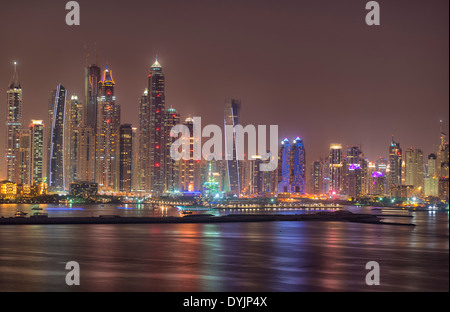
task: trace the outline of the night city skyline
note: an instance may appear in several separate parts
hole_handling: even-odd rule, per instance
[[[310,302],[317,308],[327,301],[334,310],[340,304],[348,306],[342,292],[414,292],[414,298],[399,301],[403,309],[417,302],[416,292],[449,292],[449,199],[450,155],[449,0],[441,0],[95,0],[4,0],[0,8],[0,159],[0,294],[18,292],[50,292],[113,292],[114,300],[98,300],[101,307],[118,304],[118,292],[141,292],[146,306],[160,306],[169,311],[257,309],[261,311],[287,311],[304,306],[311,293],[338,293],[338,297]]]
[[[352,3],[338,3],[323,1],[319,4],[286,2],[274,4],[267,2],[241,4],[229,2],[214,6],[201,1],[159,4],[138,2],[121,15],[116,9],[119,3],[108,1],[108,10],[102,10],[95,4],[81,1],[81,26],[73,28],[61,23],[66,11],[55,1],[20,3],[14,5],[4,4],[5,17],[17,16],[15,31],[6,35],[8,44],[0,51],[1,85],[7,86],[13,74],[13,61],[18,61],[18,71],[23,91],[23,123],[28,123],[32,119],[47,119],[47,107],[50,93],[60,82],[67,88],[69,96],[75,94],[83,99],[86,52],[90,54],[89,60],[104,69],[107,64],[114,70],[117,102],[122,108],[122,122],[137,125],[139,98],[146,87],[146,77],[156,55],[164,67],[166,79],[166,106],[176,108],[183,120],[189,116],[201,116],[206,123],[222,125],[222,110],[227,98],[236,98],[242,101],[241,124],[278,124],[280,139],[300,136],[305,143],[308,163],[327,155],[330,144],[337,142],[343,145],[361,145],[365,156],[372,160],[387,156],[391,135],[403,146],[423,149],[425,156],[435,151],[439,143],[439,121],[444,120],[444,131],[448,133],[448,30],[441,25],[447,16],[448,2],[436,1],[426,5],[420,1],[383,4],[383,25],[377,29],[364,26],[364,1]],[[152,40],[136,45],[145,36],[144,21],[138,18],[147,9],[159,12],[154,23],[162,26],[152,33]],[[96,25],[109,25],[103,37],[88,30]],[[41,20],[38,9],[44,7],[51,18]],[[42,25],[37,33],[27,25]],[[0,137],[0,146],[5,146],[5,136]],[[295,20],[301,21],[292,28],[288,25]],[[324,14],[327,8],[334,11],[333,15]],[[3,163],[0,177],[6,176]],[[219,12],[230,12],[212,19]],[[433,18],[439,13],[445,18]],[[6,132],[3,121],[0,130]],[[270,15],[272,23],[265,23]]]

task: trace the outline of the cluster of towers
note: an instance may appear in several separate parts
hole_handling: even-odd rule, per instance
[[[387,159],[381,157],[374,162],[367,159],[364,155],[360,146],[348,146],[344,152],[341,144],[331,144],[329,157],[314,161],[311,167],[311,176],[309,186],[309,192],[318,195],[323,194],[342,195],[354,198],[365,196],[389,196],[395,198],[419,198],[430,197],[439,198],[445,201],[448,200],[449,161],[449,144],[445,133],[441,131],[440,144],[437,154],[431,153],[425,163],[424,159],[423,150],[411,148],[403,150],[398,142],[393,138],[389,147],[389,158]]]
[[[139,123],[137,127],[121,123],[121,106],[116,102],[114,72],[107,66],[102,70],[97,64],[85,65],[85,88],[84,101],[76,95],[70,94],[64,85],[60,84],[51,92],[48,105],[48,120],[45,126],[43,120],[32,120],[28,129],[22,129],[22,90],[16,69],[8,90],[7,139],[6,148],[7,180],[28,189],[34,185],[40,185],[44,190],[47,185],[50,192],[68,192],[72,184],[94,185],[100,193],[109,194],[138,191],[142,193],[158,195],[170,193],[197,194],[201,192],[214,196],[226,193],[237,196],[244,194],[251,195],[276,192],[276,173],[268,173],[259,171],[259,164],[264,161],[259,155],[252,155],[251,160],[239,160],[235,135],[233,134],[233,157],[229,160],[194,160],[192,153],[193,139],[193,119],[189,117],[183,123],[191,132],[191,159],[176,161],[170,156],[170,149],[176,137],[170,137],[170,129],[181,122],[180,114],[172,107],[166,107],[165,94],[165,76],[161,65],[157,60],[150,68],[147,85],[139,101]],[[226,101],[224,119],[225,125],[239,125],[241,104],[239,100],[231,99]]]
[[[367,160],[359,146],[348,146],[345,151],[341,144],[331,144],[328,157],[313,161],[308,178],[306,172],[306,154],[303,140],[298,137],[292,141],[284,139],[278,151],[278,169],[274,171],[260,171],[260,164],[266,161],[261,155],[251,155],[247,160],[240,160],[236,132],[232,133],[232,146],[225,145],[225,153],[233,156],[224,160],[198,160],[193,157],[194,141],[193,118],[187,117],[183,123],[190,131],[190,159],[174,160],[170,154],[172,144],[177,138],[170,136],[170,130],[181,122],[181,115],[171,106],[166,108],[165,91],[165,76],[161,65],[157,60],[150,68],[147,85],[139,101],[139,123],[137,127],[121,123],[121,106],[116,103],[115,82],[112,70],[107,65],[103,71],[97,64],[85,65],[85,92],[83,101],[76,95],[69,96],[67,89],[61,83],[52,91],[48,106],[48,122],[44,125],[44,120],[31,120],[28,127],[23,127],[22,114],[23,92],[17,72],[17,63],[7,91],[6,136],[5,156],[7,180],[20,186],[24,193],[43,194],[47,188],[52,192],[68,192],[72,183],[94,184],[101,193],[136,192],[155,195],[170,194],[206,194],[213,196],[226,194],[234,196],[272,196],[282,193],[302,195],[309,194],[357,198],[370,195],[399,197],[437,197],[448,200],[449,161],[449,145],[446,134],[441,131],[438,153],[429,154],[425,163],[422,150],[410,148],[404,151],[392,137],[388,159],[380,158],[374,162]],[[241,102],[235,99],[226,100],[224,115],[224,126],[240,125]]]

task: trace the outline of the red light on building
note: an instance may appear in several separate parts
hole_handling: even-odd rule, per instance
[[[160,164],[159,163],[155,163],[155,167],[160,167]]]

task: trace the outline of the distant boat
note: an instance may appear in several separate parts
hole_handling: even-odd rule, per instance
[[[191,211],[181,211],[181,214],[186,215],[190,215],[194,213]]]
[[[22,211],[18,210],[17,210],[15,214],[15,217],[18,218],[23,218],[28,214]]]
[[[43,210],[43,208],[41,208],[38,206],[34,207],[31,209],[35,211],[39,210]]]

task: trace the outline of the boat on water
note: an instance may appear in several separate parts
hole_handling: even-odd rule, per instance
[[[17,210],[15,214],[15,218],[26,218],[24,217],[28,214],[27,213],[19,210]]]
[[[191,211],[181,211],[181,214],[184,215],[190,215],[194,213]]]
[[[37,207],[33,207],[32,210],[35,211],[42,211],[43,209],[44,208],[40,208],[38,205]]]

